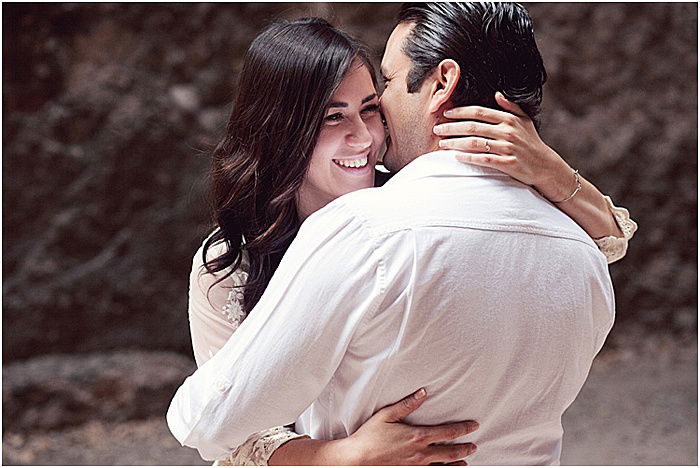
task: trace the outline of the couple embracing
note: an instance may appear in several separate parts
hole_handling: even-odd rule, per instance
[[[215,150],[212,168],[214,227],[192,260],[189,313],[197,370],[177,391],[166,417],[176,439],[218,464],[394,464],[558,464],[561,451],[561,415],[575,399],[614,321],[614,295],[607,264],[622,257],[637,224],[540,140],[535,126],[546,75],[526,9],[514,3],[428,3],[403,5],[381,61],[384,92],[378,97],[374,69],[362,44],[319,18],[275,23],[259,35],[248,49],[226,135]],[[374,171],[386,143],[382,162],[392,174]]]

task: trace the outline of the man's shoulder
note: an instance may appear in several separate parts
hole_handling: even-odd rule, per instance
[[[334,200],[324,207],[311,215],[307,220],[317,223],[345,224],[349,223],[358,224],[363,224],[374,218],[378,210],[385,205],[385,197],[382,192],[386,192],[381,188],[377,187],[358,190],[344,195]]]

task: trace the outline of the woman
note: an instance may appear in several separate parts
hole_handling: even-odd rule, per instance
[[[238,96],[223,140],[215,150],[212,170],[215,228],[194,257],[191,279],[189,315],[195,356],[199,366],[220,349],[257,303],[303,220],[338,196],[375,185],[374,167],[385,137],[373,69],[365,51],[359,43],[319,18],[273,24],[255,39],[249,49],[240,78]],[[222,464],[420,464],[457,462],[476,450],[472,444],[445,447],[434,443],[445,443],[475,428],[466,424],[437,426],[428,439],[416,436],[427,431],[398,422],[425,401],[425,392],[420,392],[378,412],[350,437],[339,441],[313,441],[281,426],[253,435]],[[635,227],[622,210],[613,207],[590,183],[575,177],[559,156],[540,141],[531,121],[513,104],[500,95],[497,102],[517,116],[499,111],[481,111],[491,123],[506,128],[515,156],[462,154],[466,162],[493,166],[553,197],[554,201],[594,237],[604,237],[603,251],[623,251]],[[442,147],[460,149],[470,146],[470,139],[483,136],[463,122],[437,128],[440,135],[469,135],[464,138],[446,140]],[[457,118],[474,119],[473,108],[455,109]],[[575,196],[558,199],[561,191]],[[501,146],[492,135],[494,148]]]

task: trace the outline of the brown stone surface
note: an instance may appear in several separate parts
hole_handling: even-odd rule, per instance
[[[605,349],[596,360],[582,392],[563,417],[565,433],[563,446],[562,463],[569,465],[697,465],[697,341],[680,344],[673,340],[663,338],[650,340],[627,340],[623,347]],[[62,465],[182,465],[205,464],[192,449],[182,448],[170,434],[164,419],[164,411],[153,406],[137,410],[125,408],[124,413],[142,413],[145,418],[121,422],[120,418],[106,412],[101,413],[101,417],[67,426],[60,430],[37,430],[27,433],[11,421],[4,423],[3,444],[3,464]],[[69,356],[55,356],[53,362],[69,369],[77,363]],[[146,371],[131,366],[132,379],[137,382]],[[106,360],[103,354],[100,361],[106,363],[126,360],[121,354]],[[158,353],[149,362],[158,362],[165,358],[165,353]],[[162,408],[167,406],[169,396],[162,401]],[[172,368],[180,370],[180,366],[173,364]],[[70,372],[76,378],[80,373]]]
[[[64,430],[45,433],[35,433],[28,435],[7,431],[3,436],[3,465],[204,465],[211,464],[203,461],[194,450],[182,447],[170,433],[163,417],[154,417],[146,420],[118,423],[91,421],[80,426]]]
[[[53,352],[77,352],[134,347],[190,352],[186,311],[187,277],[192,255],[206,230],[207,208],[204,198],[207,151],[222,132],[242,57],[252,37],[274,18],[324,14],[368,42],[380,55],[397,7],[393,4],[317,4],[3,4],[3,357],[5,361]],[[640,227],[626,259],[612,267],[618,302],[618,327],[639,322],[656,331],[697,333],[697,4],[562,4],[529,4],[550,79],[545,87],[544,138],[618,203],[629,208]]]
[[[102,420],[114,423],[165,414],[170,399],[184,379],[195,370],[194,362],[182,355],[170,352],[131,352],[85,354],[81,355],[48,355],[14,363],[3,367],[2,376],[3,410],[3,429],[21,433],[59,429],[78,425],[91,420]]]
[[[278,17],[325,16],[366,41],[380,56],[397,8],[396,4],[4,4],[3,9],[3,458],[4,464],[188,464],[200,461],[193,451],[180,448],[169,434],[162,418],[171,394],[192,367],[186,310],[187,278],[192,254],[207,230],[206,177],[209,150],[223,131],[241,60],[250,40],[268,23]],[[697,335],[697,4],[528,4],[548,72],[542,130],[545,140],[619,204],[629,208],[640,227],[625,260],[611,266],[617,297],[617,323],[579,398],[565,416],[565,464],[697,464],[697,343],[690,338]]]

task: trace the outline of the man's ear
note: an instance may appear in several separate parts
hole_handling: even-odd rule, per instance
[[[452,96],[455,90],[460,77],[460,67],[458,63],[451,59],[445,59],[439,63],[434,72],[433,88],[431,92],[429,107],[429,112],[434,113],[440,112],[441,108],[447,104]]]

